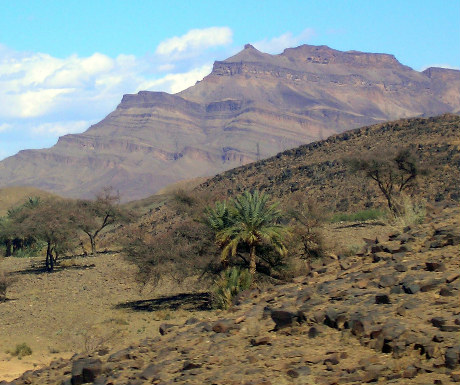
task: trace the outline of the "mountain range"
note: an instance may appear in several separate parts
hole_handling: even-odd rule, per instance
[[[460,71],[440,68],[431,68],[418,72],[402,64],[392,55],[352,51],[342,52],[323,46],[302,45],[296,48],[289,48],[277,56],[264,53],[247,44],[241,52],[223,61],[215,62],[211,73],[194,86],[176,94],[142,91],[137,94],[124,95],[118,107],[104,119],[81,134],[64,135],[52,148],[40,150],[25,150],[0,162],[0,187],[22,185],[35,187],[69,197],[91,197],[105,186],[111,186],[120,192],[123,201],[143,198],[176,181],[201,176],[208,176],[273,155],[291,148],[358,127],[400,118],[430,116],[448,112],[460,113]]]

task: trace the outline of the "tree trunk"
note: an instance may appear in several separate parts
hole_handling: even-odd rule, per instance
[[[6,239],[5,242],[5,257],[8,257],[12,256],[12,244],[11,239]]]
[[[91,253],[94,257],[96,254],[96,246],[95,237],[91,235],[90,234],[91,249]]]
[[[49,272],[53,270],[54,266],[54,261],[52,253],[51,242],[48,242],[47,246],[46,259],[46,268]]]
[[[251,245],[250,248],[250,258],[249,267],[249,271],[252,276],[255,274],[256,270],[256,249],[255,245]]]

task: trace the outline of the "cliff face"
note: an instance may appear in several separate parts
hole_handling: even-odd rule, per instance
[[[213,174],[277,153],[281,151],[359,126],[412,116],[427,116],[460,111],[460,71],[432,68],[419,72],[401,64],[392,55],[337,51],[324,46],[304,46],[286,49],[281,55],[271,55],[260,52],[250,45],[246,45],[244,50],[227,60],[216,62],[211,73],[193,87],[174,95],[161,92],[140,92],[135,95],[125,95],[116,110],[82,134],[64,136],[51,149],[23,151],[0,162],[0,187],[14,185],[30,185],[72,197],[90,197],[104,186],[110,185],[119,190],[124,201],[144,197],[177,180]]]

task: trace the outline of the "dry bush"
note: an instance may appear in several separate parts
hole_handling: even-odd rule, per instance
[[[326,247],[322,233],[323,226],[327,215],[313,199],[305,196],[305,194],[299,191],[293,194],[290,200],[285,207],[288,219],[291,225],[291,236],[287,241],[287,247],[289,251],[290,268],[289,271],[290,275],[296,275],[303,274],[308,270],[308,266],[311,261],[318,258],[322,258],[326,253]],[[303,264],[295,263],[297,258],[304,260]]]
[[[173,226],[168,231],[157,234],[150,234],[141,228],[134,229],[126,240],[124,246],[124,251],[127,259],[135,264],[139,268],[138,281],[144,285],[148,283],[156,285],[163,279],[172,278],[178,285],[187,277],[203,274],[207,267],[219,252],[214,242],[213,234],[208,227],[201,223],[188,218]]]
[[[18,357],[16,358],[21,359],[25,356],[27,356],[32,354],[32,350],[29,345],[28,345],[25,343],[20,343],[22,344],[17,344],[14,350],[5,352],[10,354],[13,356]]]
[[[10,274],[6,273],[2,270],[0,270],[0,302],[2,302],[6,300],[7,289],[15,282],[15,280]]]
[[[413,225],[423,223],[426,217],[426,202],[425,200],[410,196],[406,194],[401,194],[401,196],[396,200],[396,204],[398,208],[398,215],[394,216],[388,218],[388,224],[392,226],[400,227],[404,227]]]
[[[117,340],[122,332],[122,329],[114,328],[116,329],[106,329],[105,327],[95,326],[94,325],[87,330],[81,330],[77,335],[80,339],[80,343],[77,345],[80,345],[82,350],[87,354],[91,354],[95,352],[107,349],[109,345]]]

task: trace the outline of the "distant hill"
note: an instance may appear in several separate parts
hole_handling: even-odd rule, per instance
[[[259,51],[249,44],[239,53],[223,61],[215,62],[212,72],[193,87],[173,95],[161,92],[140,92],[135,95],[125,95],[116,110],[82,134],[62,136],[56,145],[49,149],[23,151],[0,162],[0,186],[28,185],[72,197],[91,197],[103,187],[111,185],[120,192],[124,201],[143,198],[176,181],[201,176],[210,176],[232,168],[274,155],[279,152],[308,143],[354,128],[385,121],[416,116],[431,116],[460,110],[460,71],[432,67],[420,73],[400,63],[391,55],[351,51],[343,52],[324,46],[305,45],[287,49],[279,55],[270,55]]]
[[[33,197],[48,198],[54,195],[50,193],[33,187],[8,187],[0,189],[0,216],[4,216],[10,208],[20,205],[26,201],[29,197]]]
[[[413,153],[420,168],[428,174],[420,176],[416,192],[420,196],[432,202],[447,200],[460,201],[460,193],[460,115],[446,114],[437,117],[405,119],[364,127],[333,136],[325,140],[304,145],[278,154],[274,157],[227,171],[212,178],[199,186],[199,190],[214,194],[231,196],[246,190],[257,189],[266,191],[275,198],[285,202],[289,200],[292,193],[299,192],[319,203],[325,208],[332,211],[345,211],[385,205],[383,197],[374,182],[351,172],[345,163],[347,159],[369,154],[377,156],[407,148]]]

